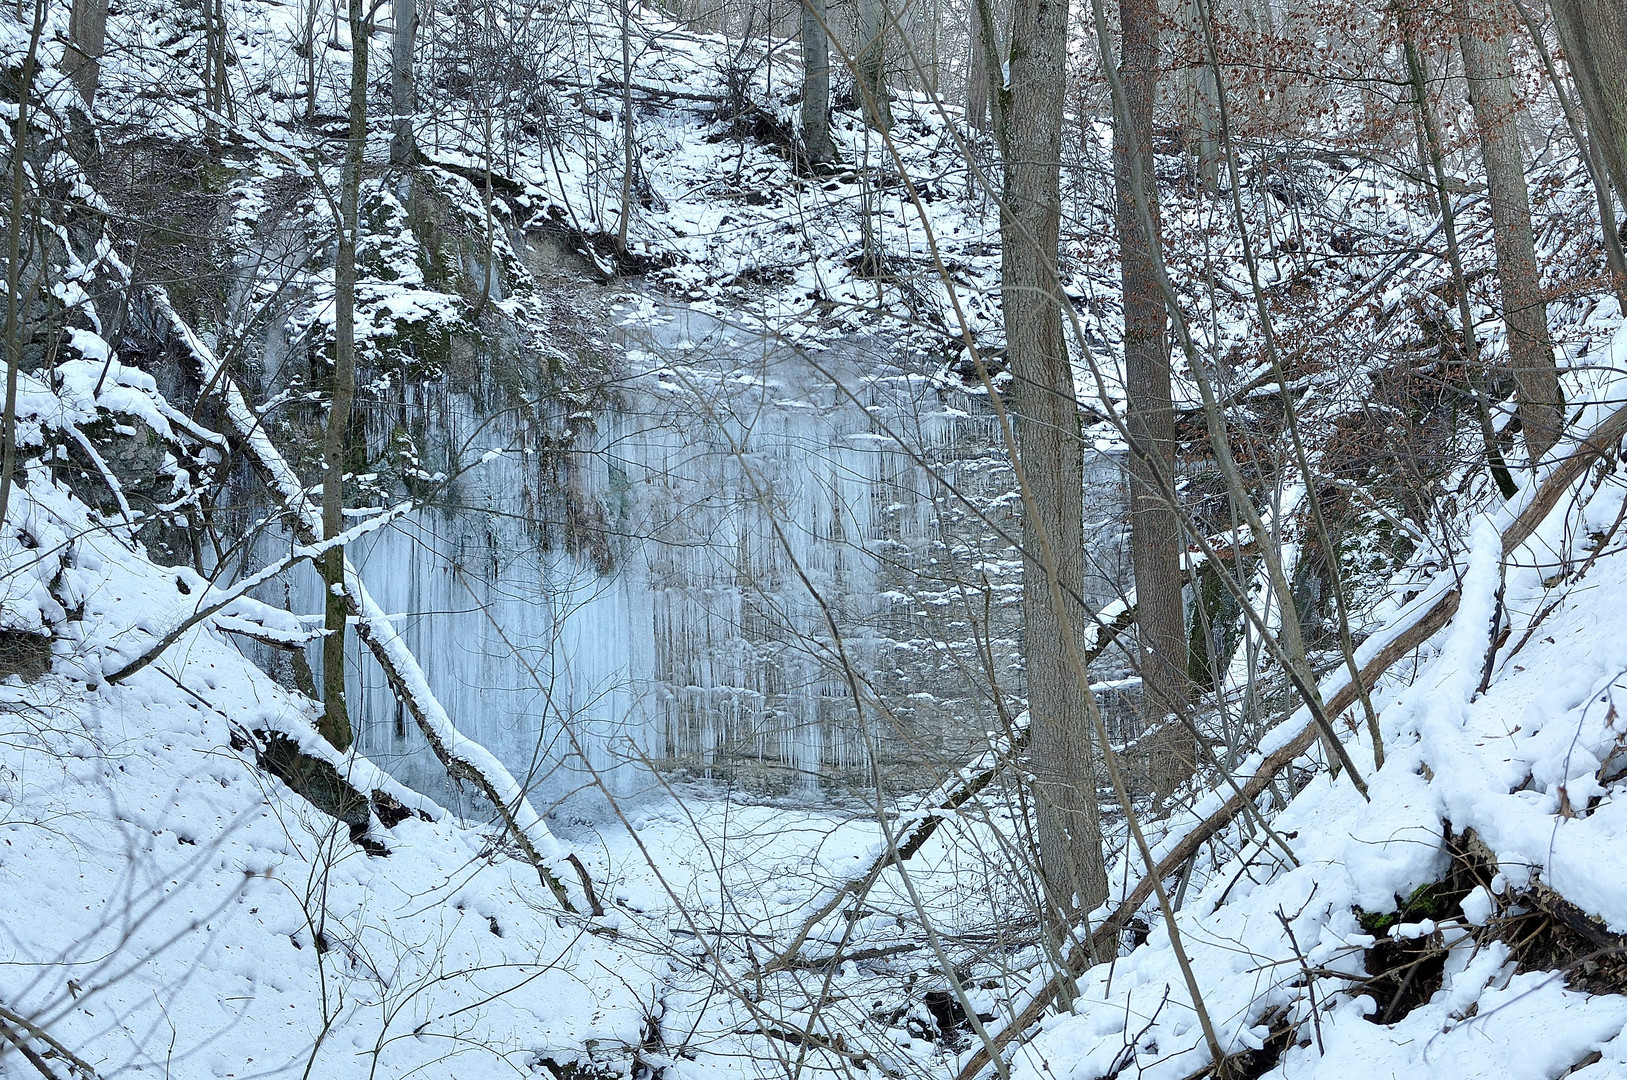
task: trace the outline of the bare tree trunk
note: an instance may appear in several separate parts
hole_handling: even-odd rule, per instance
[[[1575,143],[1588,170],[1600,218],[1602,239],[1613,287],[1621,310],[1627,311],[1627,261],[1617,223],[1606,165],[1599,152],[1596,139],[1589,136],[1585,121],[1580,115],[1547,47],[1542,29],[1521,0],[1514,0],[1560,104]]]
[[[303,21],[303,36],[296,50],[304,61],[305,75],[305,119],[313,119],[316,112],[317,84],[317,25],[320,9],[326,0],[304,0],[305,6],[301,13]]]
[[[212,155],[218,156],[220,136],[217,118],[223,111],[224,88],[222,76],[224,65],[219,59],[225,46],[217,14],[218,0],[203,0],[201,10],[204,20],[204,39],[205,53],[202,75],[205,104],[205,141]]]
[[[1563,424],[1563,405],[1536,258],[1529,200],[1517,123],[1519,108],[1514,98],[1504,15],[1494,0],[1456,0],[1455,9],[1469,97],[1473,107],[1487,179],[1511,370],[1517,390],[1517,410],[1532,462],[1539,460],[1558,440]]]
[[[1179,10],[1183,32],[1192,44],[1193,54],[1188,56],[1180,71],[1181,99],[1184,115],[1185,137],[1196,164],[1199,183],[1205,194],[1213,197],[1219,194],[1220,158],[1217,118],[1217,91],[1214,67],[1201,61],[1201,32],[1198,0],[1181,0]]]
[[[969,22],[968,33],[970,43],[966,95],[965,115],[968,126],[976,131],[987,131],[989,124],[989,84],[987,76],[989,45],[976,9],[974,0]]]
[[[339,238],[335,272],[335,314],[334,379],[323,450],[322,520],[325,539],[343,533],[343,485],[348,446],[348,431],[355,389],[355,347],[354,318],[359,192],[367,129],[367,82],[369,23],[363,0],[349,0],[348,11],[353,50],[349,107],[349,128],[339,201]],[[349,610],[344,587],[345,553],[341,545],[326,551],[322,564],[325,592],[325,636],[323,649],[324,711],[319,728],[325,739],[342,750],[353,741],[345,695],[345,632]]]
[[[224,0],[213,0],[214,14],[213,20],[216,28],[214,63],[214,80],[217,108],[230,123],[235,123],[235,105],[230,89],[228,77],[229,58],[231,53],[231,41]]]
[[[24,60],[18,94],[17,115],[13,132],[11,163],[11,185],[7,245],[7,284],[5,333],[7,361],[3,430],[0,434],[0,525],[6,522],[16,463],[17,401],[24,335],[22,325],[22,264],[21,237],[24,231],[27,182],[26,155],[28,143],[30,106],[38,59],[38,50],[44,26],[44,0],[36,0],[28,49]]]
[[[1155,793],[1164,797],[1191,773],[1196,763],[1195,748],[1185,725],[1166,719],[1184,713],[1187,697],[1187,653],[1180,562],[1182,535],[1179,515],[1162,494],[1174,486],[1174,420],[1165,303],[1157,282],[1158,211],[1153,179],[1152,124],[1157,91],[1158,15],[1156,0],[1121,0],[1120,11],[1122,40],[1119,73],[1126,99],[1129,127],[1114,115],[1116,220],[1120,241],[1125,330],[1125,373],[1128,401],[1127,426],[1131,444],[1130,465],[1131,554],[1138,600],[1137,614],[1143,694],[1142,703],[1149,772]],[[1145,199],[1147,218],[1138,211],[1137,195]],[[1135,190],[1138,176],[1145,190]]]
[[[410,165],[419,158],[413,128],[417,109],[414,64],[414,54],[418,20],[417,0],[392,0],[391,109],[393,115],[390,160],[394,165]]]
[[[826,0],[803,0],[801,38],[804,63],[803,97],[801,111],[805,154],[810,164],[821,165],[833,163],[837,157],[830,131],[830,65]]]
[[[1023,522],[1023,585],[1024,651],[1042,867],[1048,901],[1060,911],[1091,910],[1106,898],[1092,729],[1082,672],[1069,663],[1069,643],[1084,640],[1083,447],[1070,363],[1063,335],[1056,265],[1060,222],[1060,144],[1065,90],[1067,4],[1049,0],[1017,0],[1009,56],[1010,81],[1001,110],[1004,166],[1002,214],[1002,301],[1016,412],[1018,456],[1029,491]]]
[[[1454,283],[1462,336],[1462,357],[1470,372],[1470,382],[1490,471],[1504,497],[1511,498],[1517,493],[1517,487],[1504,462],[1483,389],[1483,368],[1456,231],[1455,216],[1446,180],[1443,143],[1428,99],[1425,61],[1413,38],[1414,28],[1402,20],[1403,50],[1412,84],[1414,100],[1423,137],[1422,148],[1434,179],[1430,189],[1436,199]]]
[[[630,31],[630,14],[628,0],[619,0],[622,73],[622,106],[623,164],[617,242],[617,249],[623,256],[627,254],[633,194],[635,186],[634,171],[636,167],[635,148],[635,119],[633,109],[633,85]],[[487,200],[489,217],[490,190],[490,139],[488,134],[488,155]],[[488,267],[488,283],[491,271]]]
[[[87,110],[92,106],[99,84],[99,61],[104,51],[108,0],[74,0],[70,9],[69,38],[63,57],[61,68],[73,82],[83,100]]]
[[[860,16],[860,28],[856,75],[861,103],[868,124],[878,130],[887,131],[893,126],[886,76],[886,33],[890,17],[886,0],[859,0]]]
[[[1627,201],[1627,8],[1618,0],[1549,0],[1562,46],[1576,83],[1591,134],[1619,196]]]

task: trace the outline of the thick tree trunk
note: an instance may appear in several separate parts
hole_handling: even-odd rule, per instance
[[[1156,794],[1166,795],[1192,772],[1196,762],[1195,748],[1185,726],[1169,718],[1183,713],[1187,698],[1187,648],[1182,597],[1180,517],[1161,492],[1174,486],[1174,420],[1165,304],[1157,282],[1158,211],[1153,179],[1152,122],[1157,91],[1158,15],[1156,0],[1123,0],[1120,6],[1122,40],[1119,72],[1126,100],[1129,125],[1116,115],[1114,127],[1116,220],[1120,240],[1125,332],[1125,371],[1128,399],[1127,426],[1131,442],[1130,491],[1131,554],[1138,600],[1137,612],[1148,772]],[[1150,214],[1143,216],[1136,202],[1142,196]]]
[[[1067,3],[1054,0],[1016,0],[1010,49],[1010,88],[1003,106],[1002,300],[1017,420],[1017,446],[1029,497],[1023,519],[1023,586],[1024,650],[1042,867],[1049,902],[1062,912],[1094,908],[1107,897],[1087,688],[1069,660],[1068,640],[1083,641],[1084,613],[1080,604],[1085,574],[1083,543],[1083,447],[1070,363],[1063,337],[1056,266],[1060,220],[1060,144],[1065,90]]]
[[[1468,90],[1476,121],[1487,180],[1509,352],[1509,366],[1515,381],[1518,412],[1531,460],[1539,460],[1557,441],[1563,424],[1563,406],[1536,259],[1529,200],[1517,123],[1520,108],[1515,102],[1504,17],[1495,0],[1456,0],[1455,7]]]
[[[418,154],[413,127],[417,108],[414,69],[414,56],[418,17],[416,0],[392,0],[391,109],[393,115],[390,159],[392,164],[401,165],[411,164],[417,160]]]
[[[861,107],[869,124],[878,130],[887,131],[893,126],[886,76],[886,32],[890,18],[886,0],[859,0],[860,26],[856,76]]]
[[[966,93],[965,118],[970,129],[987,132],[989,124],[989,86],[987,70],[989,48],[975,4],[975,0],[971,9],[968,31],[970,46]]]
[[[804,148],[809,163],[813,165],[831,164],[836,160],[836,153],[830,130],[830,76],[828,30],[826,0],[803,0],[801,37],[804,63],[803,98],[801,108]]]
[[[84,102],[86,110],[92,106],[99,84],[99,61],[104,51],[108,0],[74,0],[70,9],[69,40],[63,54],[62,69],[71,79]]]
[[[369,23],[362,0],[349,0],[348,9],[353,51],[349,109],[349,131],[341,181],[335,284],[334,378],[323,450],[322,520],[325,538],[338,537],[343,531],[343,485],[348,446],[348,431],[355,388],[355,348],[354,317],[359,190],[367,124],[366,108]],[[349,611],[344,585],[345,551],[341,545],[326,552],[322,564],[325,592],[325,636],[323,649],[324,713],[318,729],[338,749],[347,749],[352,740],[345,690],[345,633]]]
[[[1565,116],[1568,127],[1588,169],[1600,219],[1602,239],[1613,287],[1621,310],[1627,311],[1627,259],[1617,225],[1607,168],[1597,145],[1597,140],[1589,136],[1586,124],[1565,85],[1545,41],[1543,32],[1521,0],[1516,0],[1516,4]]]
[[[1576,83],[1591,134],[1619,196],[1627,201],[1627,7],[1618,0],[1550,0],[1562,47]]]

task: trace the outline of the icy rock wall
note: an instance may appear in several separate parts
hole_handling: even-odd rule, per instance
[[[610,555],[608,567],[547,542],[536,508],[558,504],[536,488],[551,481],[512,422],[454,394],[441,402],[443,437],[472,454],[502,450],[458,481],[456,508],[428,508],[356,545],[352,553],[373,594],[398,622],[456,723],[552,801],[599,782],[620,797],[654,785],[657,772],[803,796],[882,783],[893,790],[929,783],[938,765],[954,766],[999,723],[990,685],[1020,692],[1020,565],[1007,538],[1019,528],[1013,478],[996,422],[981,398],[902,371],[872,343],[854,342],[810,356],[767,337],[742,333],[688,309],[652,309],[648,303],[622,311],[629,372],[615,410],[595,415],[570,472],[574,498],[592,508],[575,527],[602,531],[590,549]],[[365,650],[352,650],[351,693],[363,750],[409,784],[446,797],[444,777]],[[1087,487],[1097,602],[1113,598],[1123,577],[1121,468],[1105,454],[1091,461]],[[313,577],[300,586],[308,609],[316,610]]]

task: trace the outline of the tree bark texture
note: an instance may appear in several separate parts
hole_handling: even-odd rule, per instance
[[[1592,138],[1597,146],[1618,196],[1627,201],[1627,7],[1618,0],[1550,0],[1562,48],[1575,80]]]
[[[970,129],[987,132],[989,124],[989,84],[987,74],[989,47],[974,1],[969,14],[968,34],[970,46],[966,91],[965,118]]]
[[[1532,461],[1539,459],[1557,442],[1563,423],[1563,405],[1536,258],[1523,154],[1517,128],[1520,109],[1515,100],[1505,21],[1508,12],[1499,10],[1496,0],[1457,0],[1455,5],[1469,98],[1472,105],[1487,178],[1511,372],[1516,385],[1518,414]]]
[[[860,26],[856,78],[861,107],[870,126],[882,131],[891,130],[892,118],[886,76],[886,37],[890,14],[885,0],[859,0]]]
[[[417,109],[414,64],[414,54],[418,19],[417,0],[392,0],[391,109],[393,117],[390,159],[392,164],[403,165],[412,164],[418,157],[413,127]]]
[[[1217,94],[1214,68],[1202,60],[1202,33],[1198,0],[1181,0],[1179,8],[1183,34],[1192,45],[1180,74],[1180,94],[1186,140],[1196,166],[1199,183],[1204,194],[1214,197],[1220,192],[1220,157]]]
[[[1180,517],[1161,492],[1173,486],[1175,429],[1165,302],[1157,281],[1159,222],[1153,164],[1153,110],[1157,95],[1159,42],[1157,0],[1121,0],[1120,11],[1122,40],[1119,70],[1128,115],[1114,115],[1116,222],[1120,241],[1125,333],[1125,374],[1128,402],[1127,426],[1130,439],[1130,511],[1132,564],[1138,600],[1139,657],[1143,682],[1142,710],[1148,775],[1156,795],[1166,795],[1194,770],[1196,749],[1184,725],[1168,719],[1184,711],[1188,693],[1187,654],[1180,560],[1182,546]]]
[[[108,0],[73,0],[70,11],[68,43],[63,55],[62,70],[68,75],[84,102],[86,109],[91,107],[99,85],[99,61],[104,51]]]
[[[1095,908],[1108,891],[1102,855],[1093,738],[1086,697],[1090,692],[1069,662],[1065,635],[1083,641],[1083,445],[1070,363],[1063,336],[1056,265],[1060,222],[1060,148],[1064,99],[1068,4],[1063,0],[1017,0],[1012,24],[1009,91],[1003,109],[1002,300],[1017,421],[1017,450],[1030,498],[1023,519],[1023,604],[1026,680],[1032,732],[1032,757],[1043,875],[1051,905],[1063,911]],[[1050,575],[1053,571],[1064,600],[1059,611]]]
[[[804,65],[803,97],[801,111],[805,152],[811,165],[833,164],[837,157],[830,131],[830,75],[828,29],[826,0],[803,0],[801,37]]]
[[[354,316],[359,192],[367,123],[368,20],[362,0],[349,0],[348,11],[353,50],[349,107],[349,129],[340,187],[338,243],[335,271],[335,314],[334,377],[323,450],[322,520],[325,539],[343,533],[343,485],[348,447],[348,431],[355,389],[355,351]],[[326,552],[322,564],[325,587],[325,630],[323,653],[324,711],[319,727],[322,735],[338,749],[347,749],[353,739],[345,695],[345,633],[349,611],[344,589],[345,551],[341,545]]]

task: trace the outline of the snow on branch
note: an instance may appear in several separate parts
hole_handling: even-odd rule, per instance
[[[105,679],[108,684],[116,684],[124,681],[157,659],[190,629],[235,605],[240,605],[250,592],[301,562],[318,559],[328,550],[346,545],[405,515],[413,509],[412,503],[402,503],[353,527],[336,537],[308,545],[296,545],[290,553],[223,590],[211,588],[199,601],[200,606],[177,626],[161,637],[157,643]],[[237,613],[237,620],[246,622],[241,613]]]

